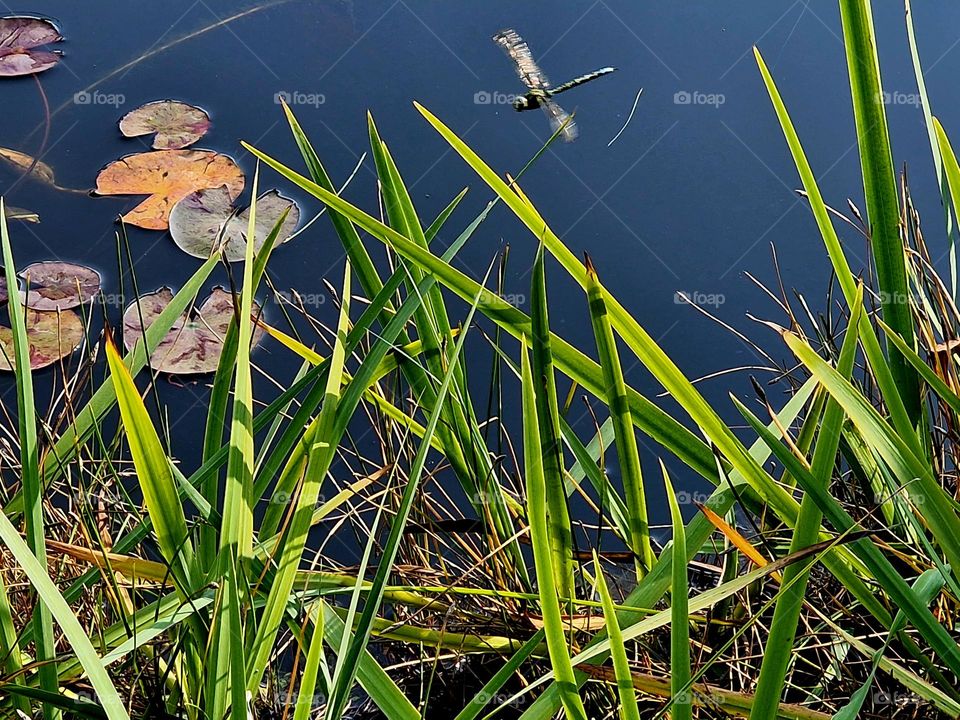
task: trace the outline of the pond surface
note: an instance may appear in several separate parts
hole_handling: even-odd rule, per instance
[[[767,365],[748,345],[676,299],[682,291],[788,363],[787,354],[772,333],[747,321],[745,314],[783,321],[774,304],[744,276],[745,270],[771,286],[776,281],[769,246],[775,244],[785,285],[805,293],[814,312],[823,308],[830,268],[807,207],[794,195],[798,180],[752,56],[751,45],[759,44],[784,96],[828,203],[843,209],[847,197],[863,202],[839,17],[835,3],[703,2],[667,3],[597,2],[288,2],[269,5],[115,72],[135,59],[247,9],[237,3],[214,0],[120,3],[98,0],[82,3],[36,2],[16,10],[55,18],[65,37],[63,63],[38,77],[54,115],[43,157],[64,187],[91,188],[99,168],[117,157],[146,149],[140,141],[120,138],[116,119],[146,101],[172,97],[203,106],[213,116],[213,130],[197,145],[233,155],[251,177],[253,161],[239,146],[241,138],[299,168],[299,158],[275,97],[284,92],[335,181],[345,179],[368,146],[365,112],[371,110],[424,218],[433,218],[464,185],[472,190],[437,242],[449,243],[487,202],[491,194],[411,106],[416,99],[439,116],[497,170],[517,171],[549,135],[541,113],[515,113],[502,98],[521,89],[508,61],[489,37],[504,26],[517,28],[552,79],[559,81],[609,64],[619,70],[562,97],[568,110],[576,109],[581,136],[575,144],[553,146],[523,181],[525,190],[554,229],[576,253],[589,252],[605,283],[692,379],[734,367]],[[93,265],[103,271],[107,296],[118,293],[114,218],[141,201],[137,198],[91,198],[24,181],[3,169],[0,186],[10,204],[37,211],[43,222],[12,227],[17,264],[56,258]],[[899,2],[874,3],[895,161],[910,163],[912,186],[932,248],[943,248],[939,202]],[[917,7],[915,21],[930,97],[948,132],[957,133],[960,5],[939,1]],[[336,313],[322,279],[339,286],[344,257],[326,218],[275,254],[271,266],[276,285],[314,299],[316,316],[330,322]],[[479,279],[504,242],[512,247],[504,292],[525,304],[534,239],[504,208],[498,208],[459,255],[457,265]],[[140,292],[181,284],[200,264],[179,251],[167,234],[130,228]],[[0,84],[4,108],[2,144],[34,155],[40,146],[45,112],[33,78]],[[205,383],[161,386],[161,399],[169,405],[175,453],[193,468],[199,452],[196,429],[205,417]],[[553,329],[580,347],[594,347],[583,295],[554,263],[549,269]],[[737,418],[727,394],[753,399],[746,371],[704,381],[700,388],[730,422]],[[377,211],[373,162],[368,158],[345,195],[372,213]],[[291,377],[298,363],[275,348],[259,350],[256,359],[280,380]],[[840,226],[852,267],[865,265],[864,243],[853,230]],[[265,171],[263,185],[296,196],[309,218],[320,206]],[[652,397],[660,389],[628,358],[629,380]],[[676,484],[688,491],[702,489],[690,472],[673,462]],[[634,118],[611,147],[608,143],[624,125],[640,87],[642,94]],[[480,389],[487,365],[473,371]],[[14,400],[9,381],[3,381],[7,404]],[[654,449],[644,458],[652,474]]]

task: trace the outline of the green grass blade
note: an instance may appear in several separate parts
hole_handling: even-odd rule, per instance
[[[857,282],[844,255],[840,242],[812,171],[786,108],[770,73],[759,51],[755,48],[755,57],[801,180],[840,286],[849,307],[855,306],[857,291]],[[906,402],[887,362],[873,327],[867,323],[861,330],[861,340],[866,357],[873,371],[894,425],[902,438],[920,453],[920,447],[911,414],[906,409]],[[900,295],[899,300],[905,307],[909,307],[906,295]],[[903,390],[909,389],[912,385],[906,385]]]
[[[686,558],[685,531],[683,520],[674,490],[665,466],[661,463],[661,468],[665,484],[672,525],[674,552],[672,556],[671,599],[671,720],[692,720],[692,703],[688,693],[691,680],[691,662],[690,658],[688,582]],[[611,635],[611,646],[615,642]]]
[[[784,572],[782,583],[784,589],[776,604],[758,679],[751,716],[752,720],[760,720],[771,716],[779,704],[793,650],[797,626],[806,590],[809,575],[798,576],[799,567],[793,565]],[[830,396],[825,409],[811,467],[811,474],[828,490],[833,474],[844,416],[842,407]],[[790,552],[796,552],[818,541],[822,515],[811,496],[805,495],[801,503],[800,513],[790,546]],[[859,320],[863,310],[861,293],[851,315],[838,362],[838,372],[845,378],[849,378],[853,369],[857,345]]]
[[[553,570],[554,566],[551,549],[550,532],[547,521],[547,501],[537,414],[536,392],[526,344],[521,343],[524,457],[528,518],[546,639],[554,676],[567,718],[571,720],[586,720],[587,715],[578,691],[576,680],[568,649]]]
[[[620,720],[640,720],[640,714],[625,646],[616,613],[616,609],[611,597],[598,556],[594,550],[594,566],[596,570],[596,585],[602,602],[605,624],[611,645],[611,655],[616,676],[618,694],[620,701]],[[686,625],[687,619],[685,615],[683,621]]]
[[[295,494],[296,504],[285,535],[276,573],[270,584],[267,600],[250,651],[250,667],[247,674],[246,687],[251,693],[256,692],[273,651],[276,635],[281,625],[304,549],[322,484],[336,451],[337,441],[331,442],[331,432],[339,401],[345,361],[345,346],[349,323],[351,288],[350,266],[348,261],[344,272],[342,300],[334,345],[331,354],[323,404],[312,436],[306,466],[299,489]]]
[[[851,543],[851,549],[870,569],[877,582],[885,591],[893,604],[903,611],[913,625],[955,675],[960,669],[960,647],[947,631],[937,620],[925,605],[921,603],[898,571],[869,538],[863,538]],[[796,458],[791,451],[744,406],[733,397],[734,402],[750,425],[768,445],[782,464],[797,478],[798,483],[815,501],[823,514],[840,533],[847,533],[861,529],[854,520]]]
[[[27,543],[41,565],[47,566],[43,509],[44,493],[40,475],[36,411],[30,362],[30,343],[27,336],[24,306],[15,298],[6,304],[13,338],[14,358],[10,359],[15,369],[21,483],[25,507],[24,519]],[[49,608],[43,602],[37,602],[34,611],[34,626],[39,628],[39,634],[36,638],[36,659],[40,663],[38,671],[41,689],[56,694],[59,685],[55,666],[52,662],[56,655],[52,619]],[[7,225],[4,201],[0,197],[0,235],[6,287],[13,289],[19,287]],[[44,717],[53,720],[61,716],[55,707],[44,705]]]
[[[900,212],[893,159],[889,136],[870,0],[840,0],[841,19],[860,155],[867,214],[869,219],[872,251],[875,262],[884,320],[911,345],[913,341],[913,321],[903,242],[900,235]],[[916,426],[921,418],[918,376],[899,354],[893,354],[888,358],[890,369],[912,423]]]
[[[636,437],[627,401],[626,388],[615,337],[609,320],[607,306],[595,271],[588,258],[587,263],[587,293],[590,313],[606,390],[603,396],[608,406],[614,429],[618,460],[622,479],[630,532],[628,546],[636,555],[638,580],[657,563],[651,544],[646,497]]]
[[[536,388],[537,414],[541,444],[541,457],[546,486],[547,518],[557,589],[561,598],[575,598],[574,571],[572,559],[573,543],[563,472],[562,449],[560,443],[560,424],[554,368],[551,350],[543,251],[542,245],[538,250],[534,263],[531,284],[532,350],[533,360],[532,371]]]
[[[238,315],[239,319],[238,341],[234,377],[234,396],[227,467],[220,545],[221,551],[227,549],[239,558],[246,559],[252,557],[253,528],[253,474],[255,458],[253,434],[253,407],[250,350],[252,339],[252,304],[255,242],[247,242],[245,248],[244,268]],[[255,235],[256,205],[259,171],[259,165],[252,183],[247,236],[252,239]]]

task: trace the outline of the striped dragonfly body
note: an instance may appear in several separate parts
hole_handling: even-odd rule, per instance
[[[513,107],[519,112],[541,107],[548,117],[553,133],[560,132],[564,140],[568,142],[575,140],[579,133],[572,117],[553,100],[554,96],[614,71],[614,68],[606,67],[581,76],[553,88],[549,81],[534,59],[525,41],[512,29],[506,29],[493,36],[493,40],[502,47],[513,62],[521,80],[528,87],[528,92],[514,99]]]

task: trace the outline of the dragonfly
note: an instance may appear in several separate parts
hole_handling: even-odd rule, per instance
[[[514,29],[505,29],[494,35],[492,39],[504,50],[514,63],[521,80],[528,88],[528,92],[515,98],[512,105],[516,111],[524,111],[536,108],[542,108],[549,119],[552,132],[560,131],[564,141],[571,142],[577,138],[578,130],[570,114],[561,108],[553,98],[561,93],[613,72],[615,68],[605,67],[580,76],[560,85],[553,87],[534,59],[527,44]]]

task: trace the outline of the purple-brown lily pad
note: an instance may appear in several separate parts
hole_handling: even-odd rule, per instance
[[[150,361],[154,370],[175,375],[192,375],[209,373],[216,371],[223,348],[223,341],[231,320],[235,313],[233,296],[221,288],[215,288],[210,295],[194,313],[180,317],[152,354]],[[128,306],[123,315],[123,339],[125,347],[130,351],[143,336],[144,328],[149,328],[173,298],[173,293],[168,287],[143,296]],[[260,340],[264,331],[254,325],[253,340],[255,346]],[[254,302],[253,315],[259,315],[260,307]]]
[[[24,280],[24,288],[21,292],[21,301],[34,310],[45,311],[63,310],[76,307],[89,301],[99,292],[101,285],[101,277],[98,272],[88,267],[64,262],[49,261],[31,264],[19,272],[19,276]]]
[[[161,100],[148,103],[128,113],[120,120],[119,125],[122,134],[127,137],[136,137],[155,133],[152,148],[157,149],[174,150],[184,148],[194,143],[207,133],[211,125],[209,115],[201,108],[178,101],[170,100]]]
[[[41,312],[28,308],[24,308],[25,321],[29,346],[30,365],[32,369],[39,369],[51,364],[71,354],[80,344],[84,337],[84,327],[81,318],[74,312],[69,310],[57,312]],[[13,370],[14,355],[13,332],[9,327],[0,326],[0,345],[3,349],[0,353],[0,370],[7,371]]]
[[[186,196],[175,205],[169,216],[169,231],[175,243],[185,252],[195,257],[206,259],[215,253],[222,252],[227,261],[235,262],[244,260],[250,211],[249,207],[240,212],[235,212],[230,195],[226,187],[203,189]],[[276,240],[274,247],[287,241],[295,231],[300,219],[300,209],[293,200],[283,196],[276,190],[269,190],[257,199],[254,252],[258,252],[283,214],[288,212]]]
[[[0,17],[0,77],[13,77],[34,74],[53,68],[60,61],[60,53],[40,48],[59,42],[63,39],[58,29],[51,21],[41,18],[21,16]]]

